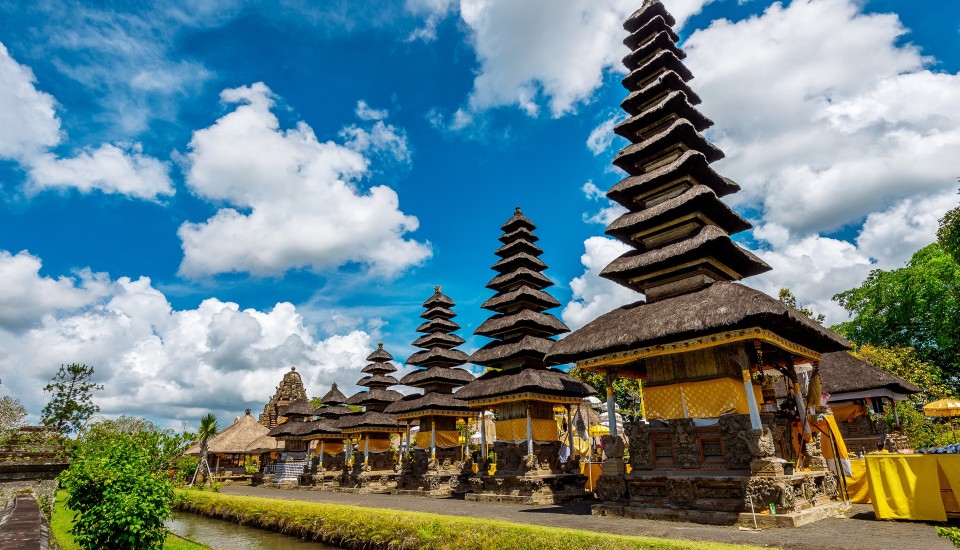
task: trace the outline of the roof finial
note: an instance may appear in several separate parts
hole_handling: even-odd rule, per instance
[[[522,212],[520,207],[519,205],[515,207],[515,213],[518,214],[522,214]]]
[[[434,288],[435,292],[440,293],[441,291],[441,287],[440,285],[436,285]]]
[[[332,382],[331,390],[336,390],[337,388],[337,384],[335,381],[333,384]]]
[[[245,411],[245,414],[246,416],[250,416],[251,414],[251,409],[247,408]]]
[[[292,366],[291,369],[292,372],[296,371],[296,370],[295,366]]]
[[[378,345],[378,349],[383,349],[383,342],[379,342]]]

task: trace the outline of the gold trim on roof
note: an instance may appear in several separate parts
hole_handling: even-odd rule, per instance
[[[757,327],[752,327],[703,336],[691,339],[613,353],[577,362],[577,367],[586,370],[598,372],[646,358],[694,351],[747,340],[760,340],[778,347],[802,358],[798,363],[803,363],[811,361],[820,361],[821,354],[810,349],[790,341],[768,330]]]
[[[466,418],[474,416],[474,413],[465,411],[461,411],[457,412],[453,411],[430,409],[406,413],[395,413],[394,416],[399,420],[417,419],[419,418],[431,416],[446,416],[460,418]]]
[[[342,431],[344,434],[382,433],[394,434],[399,433],[403,430],[398,426],[393,428],[381,427],[348,428],[343,428]]]
[[[472,408],[479,408],[487,406],[520,401],[540,401],[555,404],[579,404],[583,399],[579,397],[564,397],[542,394],[531,392],[524,392],[524,393],[505,395],[487,398],[467,399],[468,405]]]

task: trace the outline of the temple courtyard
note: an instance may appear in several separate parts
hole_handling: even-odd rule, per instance
[[[932,523],[875,520],[871,505],[856,504],[842,517],[833,517],[796,528],[744,531],[734,526],[717,526],[680,522],[591,516],[590,502],[575,504],[529,506],[505,503],[478,503],[455,498],[435,498],[382,494],[354,494],[325,491],[277,489],[263,486],[225,485],[221,492],[230,495],[239,495],[286,500],[298,500],[486,519],[546,526],[579,529],[615,534],[658,537],[668,539],[745,544],[775,548],[828,550],[837,549],[887,550],[897,548],[922,548],[926,550],[953,549],[949,541],[937,537]]]

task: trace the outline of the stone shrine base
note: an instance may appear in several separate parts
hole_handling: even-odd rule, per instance
[[[776,515],[744,512],[740,513],[701,510],[654,508],[608,503],[595,504],[591,508],[593,516],[606,516],[636,519],[648,519],[696,523],[711,525],[737,525],[748,528],[754,528],[756,518],[756,526],[761,529],[788,527],[797,527],[835,516],[846,511],[850,505],[844,502],[832,501],[796,512],[780,513]]]
[[[580,501],[594,498],[592,493],[585,490],[586,477],[579,474],[567,474],[548,474],[521,476],[501,475],[477,475],[470,478],[470,491],[464,495],[464,500],[479,502],[506,502],[524,504],[560,504]]]

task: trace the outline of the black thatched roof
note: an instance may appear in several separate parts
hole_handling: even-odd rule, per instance
[[[366,406],[372,404],[380,404],[392,402],[402,397],[402,394],[396,391],[379,388],[372,388],[367,391],[361,391],[348,398],[347,405]]]
[[[307,401],[298,399],[290,403],[280,411],[281,416],[290,417],[308,417],[315,416],[316,412],[313,406],[308,403]]]
[[[639,68],[646,59],[658,50],[662,49],[671,51],[677,58],[683,60],[686,56],[685,52],[677,46],[673,38],[676,34],[667,27],[656,32],[653,37],[638,45],[638,47],[622,58],[623,65],[629,70],[633,70]]]
[[[526,285],[536,289],[541,289],[554,285],[551,280],[541,273],[530,269],[526,267],[520,267],[514,271],[502,274],[492,279],[486,286],[488,288],[498,292],[522,285]]]
[[[445,364],[452,366],[461,365],[469,360],[467,354],[460,350],[454,349],[448,349],[439,347],[435,347],[430,349],[417,352],[408,357],[406,362],[408,365],[421,366],[425,366]]]
[[[544,356],[556,342],[552,339],[528,335],[516,341],[505,341],[495,340],[485,345],[473,353],[470,357],[470,363],[487,366],[498,364],[522,358],[534,358],[542,360]]]
[[[835,394],[857,392],[883,388],[899,394],[907,394],[920,393],[922,389],[907,381],[856,357],[845,351],[824,354],[820,362],[820,370],[824,392]]]
[[[557,369],[515,368],[493,370],[489,371],[453,394],[458,398],[469,401],[529,392],[560,397],[587,397],[596,393],[594,388]]]
[[[481,304],[481,308],[498,312],[502,312],[512,308],[521,303],[530,309],[543,310],[561,306],[560,302],[549,294],[540,290],[524,286],[509,292],[495,295]]]
[[[696,130],[701,132],[713,125],[712,121],[706,117],[690,104],[682,91],[673,90],[652,106],[648,107],[641,113],[626,119],[615,126],[614,132],[628,139],[636,139],[639,130],[643,130],[646,135],[651,131],[644,129],[665,118],[674,113],[691,122]]]
[[[443,293],[439,285],[434,287],[434,294],[423,303],[423,307],[426,309],[437,307],[451,308],[456,305],[454,301]]]
[[[443,394],[435,392],[429,392],[423,395],[409,395],[387,406],[384,413],[397,414],[412,413],[431,410],[436,411],[462,412],[466,415],[472,415],[474,414],[469,407],[467,402],[456,398],[450,394]]]
[[[428,319],[450,319],[456,317],[456,313],[445,307],[438,306],[425,310],[420,316],[421,318]]]
[[[463,369],[441,366],[437,366],[426,369],[421,369],[408,374],[403,377],[400,382],[401,384],[413,387],[421,387],[434,384],[443,384],[457,387],[473,381],[475,377],[469,372]]]
[[[336,424],[328,420],[319,420],[306,422],[298,421],[289,421],[278,425],[271,429],[267,434],[269,436],[282,439],[287,438],[298,438],[321,433],[327,433],[334,434],[339,433],[339,429]]]
[[[355,411],[348,407],[341,405],[330,405],[317,409],[317,415],[327,419],[336,419],[342,416],[352,415],[361,413],[359,411]]]
[[[367,361],[380,362],[387,362],[393,360],[393,356],[383,349],[383,344],[384,343],[380,342],[377,349],[366,358]]]
[[[619,152],[612,163],[632,175],[641,175],[646,172],[642,167],[651,156],[659,153],[663,150],[676,144],[682,144],[686,149],[700,151],[710,163],[724,158],[723,152],[708,141],[698,132],[692,124],[684,119],[678,119],[665,129],[641,142],[628,145]]]
[[[526,329],[528,333],[535,333],[549,335],[557,335],[570,331],[568,327],[553,315],[531,310],[521,310],[514,313],[506,314],[497,314],[488,319],[478,326],[474,334],[483,336],[494,337],[522,328]]]
[[[362,373],[373,374],[386,374],[392,372],[396,372],[397,368],[390,363],[381,363],[371,363],[365,366],[361,371]]]
[[[451,348],[464,344],[465,340],[457,335],[437,332],[438,333],[428,333],[416,339],[411,345],[422,348],[440,347],[447,348]]]
[[[640,29],[651,20],[658,17],[663,20],[670,28],[677,23],[672,15],[668,12],[659,0],[645,0],[642,6],[629,16],[622,27],[629,32],[635,32]]]
[[[495,251],[496,255],[502,258],[505,258],[515,254],[523,252],[533,256],[540,256],[544,251],[527,239],[517,239],[502,246]]]
[[[526,267],[536,271],[541,271],[546,269],[546,264],[538,258],[524,252],[520,252],[511,256],[502,259],[495,263],[492,268],[500,273],[505,273],[513,271],[520,267]]]
[[[638,90],[630,92],[620,105],[624,111],[631,115],[636,115],[641,113],[648,102],[654,100],[662,94],[671,90],[682,91],[690,105],[697,105],[702,102],[701,98],[688,86],[678,74],[672,71],[664,72],[655,80]]]
[[[505,233],[511,232],[520,228],[526,228],[530,230],[536,229],[536,227],[522,212],[519,206],[515,208],[515,214],[501,226],[501,230]]]
[[[327,405],[341,405],[345,403],[347,398],[338,388],[335,382],[331,385],[331,389],[321,398],[321,403]]]
[[[341,418],[337,423],[337,427],[342,430],[354,430],[366,428],[400,428],[394,415],[373,411],[367,411],[360,415],[349,416]]]
[[[519,240],[524,240],[533,243],[539,240],[539,239],[531,230],[526,227],[519,227],[519,228],[503,234],[497,239],[504,243],[510,243]]]
[[[622,85],[628,89],[635,89],[653,74],[661,72],[670,71],[677,73],[684,81],[688,81],[692,79],[693,75],[683,64],[678,56],[676,56],[672,50],[660,50],[640,66],[628,73],[622,80]]]
[[[395,377],[387,375],[376,374],[374,375],[364,377],[358,380],[357,385],[366,387],[389,386],[395,385],[399,383]]]
[[[555,344],[546,359],[557,364],[587,359],[612,353],[683,340],[739,328],[762,327],[796,343],[822,353],[844,350],[851,346],[844,338],[761,292],[737,283],[717,282],[700,291],[663,299],[652,303],[639,302],[618,308],[598,318]]]
[[[414,330],[417,332],[424,333],[445,332],[443,333],[452,332],[458,330],[462,327],[456,323],[447,319],[434,319],[423,323]]]

